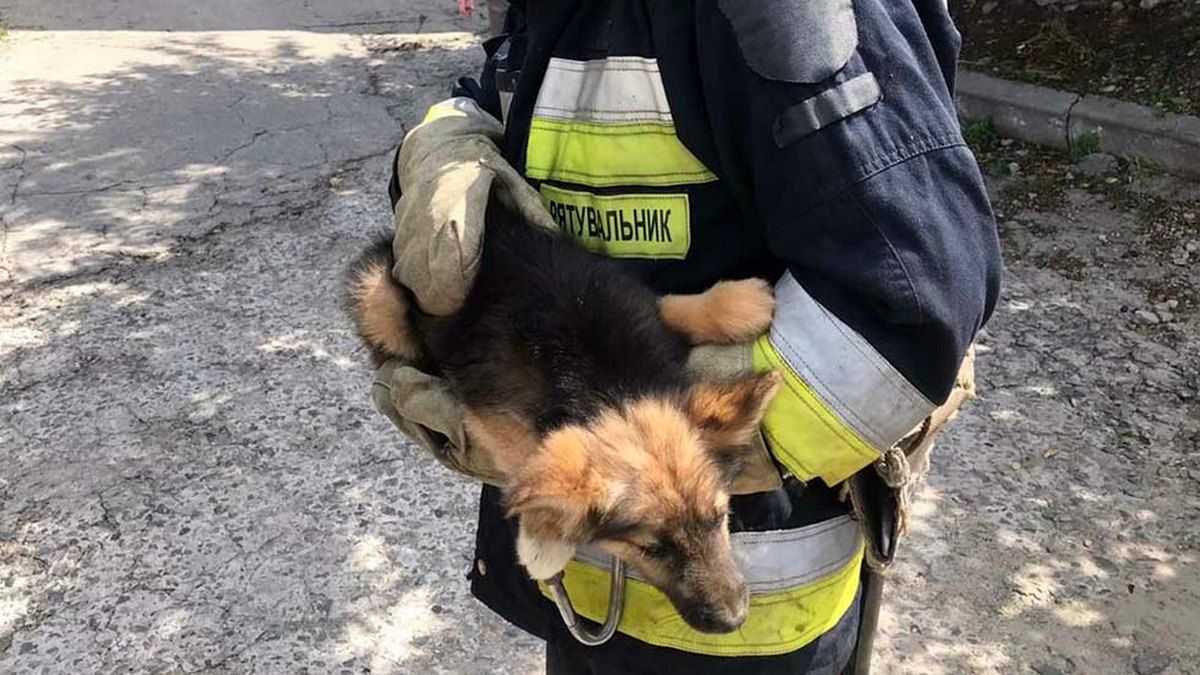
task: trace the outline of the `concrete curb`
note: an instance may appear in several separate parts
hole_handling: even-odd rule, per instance
[[[1200,176],[1200,118],[1187,115],[1161,114],[1149,107],[1100,96],[1084,95],[1006,80],[973,72],[959,72],[956,95],[959,114],[966,120],[991,120],[999,134],[1043,145],[1068,149],[1084,134],[1095,134],[1099,141],[1099,150],[1129,156],[1148,158],[1175,172]]]

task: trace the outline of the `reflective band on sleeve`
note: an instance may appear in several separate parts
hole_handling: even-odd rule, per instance
[[[754,366],[758,373],[772,368],[781,372],[785,384],[768,409],[762,427],[769,446],[778,461],[804,481],[816,477],[833,486],[870,463],[909,432],[936,407],[884,359],[870,344],[808,295],[789,273],[776,285],[776,313],[770,334],[759,339],[754,345]]]
[[[540,189],[546,208],[561,230],[591,250],[616,258],[685,259],[691,242],[689,199],[687,194],[644,194],[598,195],[587,192],[567,190],[543,184]]]
[[[526,160],[526,174],[533,179],[558,181],[594,187],[625,186],[671,186],[710,182],[717,177],[683,145],[676,134],[657,60],[638,57],[611,57],[587,62],[552,58],[540,88],[531,122]]]
[[[787,653],[798,650],[835,626],[853,602],[858,586],[863,547],[857,525],[846,516],[796,530],[733,534],[734,554],[751,590],[750,607],[746,621],[737,631],[727,634],[704,634],[688,626],[663,594],[631,573],[627,583],[625,611],[618,630],[649,644],[716,656],[763,656]],[[607,610],[609,582],[606,557],[585,551],[567,566],[563,581],[577,613],[595,621],[603,620]]]

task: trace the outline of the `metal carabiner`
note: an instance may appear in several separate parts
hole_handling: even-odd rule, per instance
[[[610,590],[607,614],[604,622],[594,634],[582,622],[574,609],[563,583],[563,573],[561,572],[546,581],[561,616],[568,630],[577,641],[586,646],[597,646],[605,643],[614,635],[623,615],[625,596],[625,563],[615,557],[611,557],[610,568]]]

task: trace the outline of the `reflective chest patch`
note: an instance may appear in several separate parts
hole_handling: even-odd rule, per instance
[[[689,198],[686,194],[654,194],[600,195],[543,185],[540,191],[548,210],[561,229],[589,249],[615,258],[684,259],[689,251],[691,242]]]
[[[613,257],[655,259],[685,259],[692,241],[690,203],[685,187],[716,181],[716,177],[678,138],[658,64],[653,58],[615,56],[586,62],[552,57],[538,94],[530,124],[525,171],[530,178],[542,181],[541,196],[561,228],[588,248]],[[663,189],[664,193],[648,193],[647,188]],[[622,187],[639,188],[621,195]],[[603,196],[588,188],[605,188]]]
[[[683,185],[715,181],[715,175],[678,140],[657,60],[639,57],[613,57],[583,62],[552,57],[538,94],[530,125],[525,172],[534,179],[566,182],[590,187]]]

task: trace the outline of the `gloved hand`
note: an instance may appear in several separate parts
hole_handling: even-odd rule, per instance
[[[464,423],[464,408],[448,389],[443,380],[393,359],[385,363],[376,373],[372,389],[372,395],[376,408],[387,416],[398,429],[429,452],[446,467],[469,478],[496,485],[503,485],[503,476],[490,455],[482,451],[469,440]]]
[[[473,99],[457,97],[431,107],[424,121],[407,134],[397,159],[397,173],[401,194],[395,209],[394,278],[413,292],[421,309],[429,314],[446,315],[458,311],[478,271],[487,205],[491,195],[532,224],[557,230],[538,193],[502,157],[497,145],[505,135],[502,123],[481,109]]]

